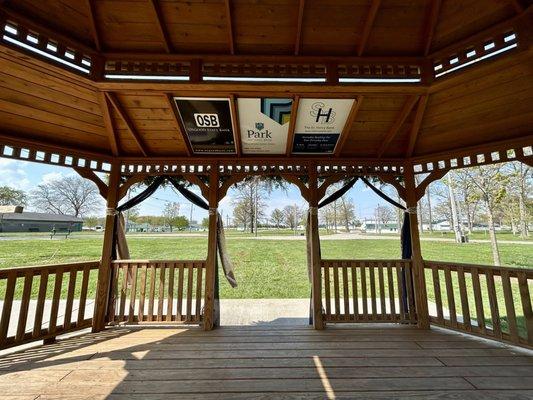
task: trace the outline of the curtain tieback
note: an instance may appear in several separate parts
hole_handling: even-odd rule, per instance
[[[310,214],[313,215],[318,215],[318,207],[309,207],[309,209],[308,209]]]
[[[406,212],[410,214],[417,214],[417,207],[409,207],[405,209],[405,213]]]
[[[114,208],[106,208],[106,215],[109,216],[114,216],[118,214],[118,211]]]
[[[209,213],[209,215],[216,215],[217,213],[217,209],[216,207],[212,208],[210,207],[208,211]]]

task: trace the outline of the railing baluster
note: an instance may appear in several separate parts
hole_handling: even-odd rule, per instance
[[[367,285],[366,278],[365,263],[363,262],[358,262],[358,263],[361,267],[361,291],[362,295],[363,319],[368,319],[368,314],[367,293]]]
[[[154,300],[155,292],[156,270],[156,263],[151,263],[150,266],[150,284],[149,291],[148,306],[148,310],[147,321],[153,321],[154,313]]]
[[[384,282],[383,265],[377,265],[378,271],[379,286],[380,292],[380,302],[381,316],[382,320],[386,320],[387,319],[387,315],[385,299],[385,287]]]
[[[450,267],[446,266],[444,270],[446,290],[448,303],[448,307],[450,316],[450,323],[452,327],[457,328],[457,322],[456,309],[455,300],[452,282],[451,271]]]
[[[145,319],[145,315],[144,311],[145,307],[146,287],[147,279],[147,267],[146,263],[143,263],[141,267],[141,280],[140,284],[139,303],[138,318],[138,322],[143,322]]]
[[[111,296],[108,307],[108,317],[109,321],[118,322],[117,309],[118,296],[119,284],[119,276],[121,268],[121,263],[114,263],[112,268],[111,289]]]
[[[521,271],[517,273],[520,294],[525,323],[526,328],[527,340],[528,345],[533,346],[533,317],[532,300],[528,285],[528,280],[525,272]]]
[[[135,318],[136,293],[137,291],[137,274],[138,266],[139,265],[135,264],[131,266],[130,282],[131,282],[130,298],[128,316],[127,320],[131,323],[134,322]]]
[[[476,317],[477,325],[481,334],[486,334],[486,328],[485,321],[483,300],[481,292],[481,288],[478,269],[476,268],[472,268],[471,272],[473,287],[474,296],[476,309]]]
[[[506,311],[508,327],[510,338],[512,342],[518,342],[519,340],[517,323],[513,297],[509,273],[508,271],[502,270],[501,273],[501,278],[504,296]]]
[[[371,297],[371,301],[372,315],[371,319],[376,321],[377,317],[377,313],[376,294],[376,283],[374,266],[372,263],[368,263],[369,269]]]
[[[471,324],[470,311],[467,292],[465,279],[464,268],[459,266],[457,269],[458,280],[460,293],[461,304],[463,319],[464,326],[467,331],[471,331],[472,329]]]
[[[501,339],[502,335],[498,304],[494,281],[494,277],[492,269],[488,269],[486,272],[487,288],[488,289],[489,301],[491,312],[491,316],[493,331],[494,336]]]
[[[21,341],[24,339],[26,327],[29,306],[31,298],[31,290],[33,282],[33,272],[30,268],[24,275],[24,284],[22,296],[18,323],[15,341]]]
[[[158,302],[157,321],[162,321],[163,319],[164,297],[164,293],[166,273],[166,263],[160,263],[159,266],[159,283],[158,298]]]
[[[333,265],[333,271],[334,287],[334,291],[335,313],[335,320],[339,321],[340,317],[340,302],[339,281],[339,272],[338,263],[335,262]]]
[[[85,317],[85,313],[87,297],[89,279],[90,275],[90,269],[87,265],[83,269],[82,281],[80,295],[78,311],[77,322],[77,327],[80,327],[84,323]]]
[[[352,264],[351,268],[352,282],[352,293],[353,299],[352,297],[353,309],[353,319],[356,320],[358,319],[359,309],[358,304],[358,300],[357,279],[357,268]]]
[[[123,271],[121,290],[119,309],[119,314],[118,321],[121,322],[125,321],[125,308],[127,296],[128,282],[128,277],[130,265],[128,263],[124,263],[121,267],[122,273]]]
[[[193,264],[194,263],[191,262],[187,263],[187,274],[188,272],[187,281],[187,289],[186,310],[186,321],[190,322],[191,321],[192,301],[193,279]]]
[[[178,274],[178,285],[177,304],[176,317],[177,321],[182,321],[182,312],[183,296],[184,274],[184,264],[180,262],[178,266],[179,269]]]
[[[75,291],[75,287],[76,283],[78,270],[72,269],[69,274],[69,281],[67,293],[67,297],[65,310],[64,317],[64,323],[63,325],[65,330],[71,329],[72,319],[72,311]]]
[[[40,281],[39,288],[38,297],[35,316],[34,322],[34,326],[32,336],[35,340],[41,336],[42,328],[43,313],[45,304],[47,287],[48,283],[48,270],[42,270],[40,276]]]
[[[2,310],[0,322],[0,346],[2,346],[6,343],[8,332],[13,301],[14,296],[15,286],[17,279],[16,271],[10,271],[10,272],[7,278],[6,288]]]
[[[410,263],[399,262],[403,267],[405,271],[405,275],[407,295],[408,302],[409,308],[408,313],[409,311],[409,319],[411,323],[416,323],[416,314],[415,303],[413,293],[413,286],[412,277],[413,277],[411,265]]]
[[[346,262],[342,262],[342,273],[343,285],[344,315],[343,317],[347,322],[350,318],[349,295],[349,290],[348,271],[347,269]]]
[[[61,292],[63,276],[63,268],[58,268],[55,273],[55,280],[53,296],[48,330],[49,334],[55,333],[57,329],[57,319],[60,300],[61,296]]]
[[[195,320],[196,322],[200,322],[201,310],[202,288],[202,267],[198,262],[196,265],[197,272],[197,276],[195,302],[195,306],[196,311],[195,314]]]
[[[392,270],[391,263],[387,262],[387,267],[388,289],[390,305],[390,318],[393,322],[397,319],[396,314],[395,295],[394,286],[393,272]]]
[[[395,266],[397,278],[397,286],[399,297],[399,304],[400,320],[406,322],[407,318],[404,301],[404,296],[407,300],[407,295],[406,291],[403,286],[403,277],[402,270],[398,263],[397,262]]]
[[[432,274],[434,291],[436,307],[437,315],[437,320],[439,324],[444,325],[443,309],[442,302],[441,293],[440,280],[439,269],[435,266],[431,266]]]
[[[325,262],[324,265],[325,266],[324,271],[324,280],[325,302],[325,307],[326,317],[329,318],[331,317],[331,304],[330,283],[330,273],[329,262]]]
[[[171,263],[169,267],[169,279],[168,283],[167,304],[167,308],[166,321],[169,322],[173,320],[173,303],[174,281],[174,276],[175,264]]]

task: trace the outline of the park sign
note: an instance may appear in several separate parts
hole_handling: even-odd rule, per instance
[[[206,98],[174,97],[174,99],[185,135],[191,146],[193,153],[235,153],[235,144],[232,120],[231,104],[229,98]]]
[[[238,98],[238,103],[240,130],[242,150],[243,154],[284,154],[286,150],[289,125],[291,115],[292,99],[288,98]]]
[[[298,108],[292,152],[294,153],[307,154],[333,153],[347,121],[350,111],[354,105],[355,99],[300,99]]]

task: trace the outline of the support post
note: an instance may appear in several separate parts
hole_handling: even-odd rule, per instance
[[[321,263],[318,218],[318,178],[316,170],[316,165],[311,164],[309,174],[309,209],[310,207],[309,228],[310,251],[311,269],[312,299],[313,327],[318,330],[324,329],[324,325],[322,311],[321,273]]]
[[[120,169],[120,163],[114,161],[111,165],[107,195],[107,209],[101,261],[99,269],[98,278],[97,290],[95,302],[95,309],[93,317],[93,324],[92,328],[93,332],[98,332],[104,329],[106,322],[106,317],[108,306],[111,277],[111,265],[113,253],[113,240],[115,233],[115,218],[114,211],[118,204],[118,198],[120,179],[121,174]]]
[[[207,331],[217,327],[219,323],[219,312],[218,299],[216,295],[217,287],[217,217],[218,219],[217,210],[219,198],[218,194],[219,182],[218,165],[214,163],[211,167],[209,178],[209,194],[208,198],[209,208],[208,250],[206,268],[206,279],[204,311],[203,329]]]
[[[421,252],[420,240],[418,226],[416,210],[418,201],[413,166],[408,163],[404,168],[404,175],[406,194],[405,200],[409,213],[412,254],[411,258],[412,262],[413,279],[415,290],[415,299],[418,327],[422,329],[429,329],[430,325],[427,298],[424,264]]]

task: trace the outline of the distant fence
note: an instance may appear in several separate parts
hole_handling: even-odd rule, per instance
[[[111,295],[111,300],[109,305],[108,318],[110,323],[184,323],[191,324],[200,323],[203,319],[203,309],[205,290],[205,277],[206,261],[185,261],[121,260],[112,262],[113,273]]]
[[[4,269],[0,270],[0,288],[4,295],[0,297],[3,301],[0,323],[0,349],[6,348],[38,340],[52,340],[58,335],[90,327],[92,323],[92,310],[87,310],[90,274],[96,275],[99,267],[99,261],[92,261],[54,265],[25,267]]]
[[[411,276],[411,260],[322,260],[321,264],[322,272],[322,282],[324,301],[324,321],[337,323],[346,322],[416,322],[416,317]]]
[[[533,269],[526,269],[442,262],[425,261],[426,278],[429,299],[434,299],[435,307],[430,307],[430,319],[431,323],[441,326],[479,335],[493,339],[507,341],[515,344],[533,347],[533,319],[531,291],[533,284]]]

